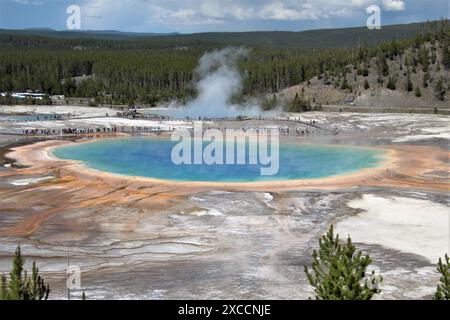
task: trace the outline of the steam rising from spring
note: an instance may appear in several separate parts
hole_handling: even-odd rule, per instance
[[[198,94],[197,98],[190,102],[185,106],[178,108],[170,108],[165,113],[170,116],[178,117],[205,118],[215,118],[236,117],[240,115],[253,116],[261,114],[261,109],[255,102],[254,104],[236,105],[231,103],[231,98],[242,92],[242,77],[238,69],[237,63],[239,59],[248,55],[249,50],[244,48],[229,47],[224,49],[211,52],[204,54],[199,61],[199,64],[195,71],[195,84]]]

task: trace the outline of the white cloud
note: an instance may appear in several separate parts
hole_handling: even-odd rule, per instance
[[[314,21],[338,18],[350,18],[360,14],[365,14],[364,6],[371,4],[383,4],[385,10],[405,10],[405,2],[398,0],[129,0],[125,1],[105,0],[82,0],[82,12],[87,19],[83,24],[92,28],[114,29],[116,25],[138,26],[150,28],[156,24],[171,29],[179,30],[189,26],[220,24],[247,21]],[[39,1],[37,0],[15,0],[19,1]],[[89,17],[101,17],[101,19],[94,19]]]
[[[359,7],[367,6],[371,4],[373,4],[374,1],[370,0],[352,0],[351,3],[353,5]]]
[[[84,0],[84,11],[90,16],[114,16],[125,15],[138,17],[144,14],[150,19],[165,24],[191,24],[212,23],[236,20],[271,20],[282,21],[305,20],[315,20],[349,14],[353,6],[349,1],[339,0],[216,0],[128,0],[124,6],[124,1],[102,0]],[[366,1],[364,0],[351,0],[355,1]]]
[[[403,0],[383,0],[383,5],[385,10],[390,11],[402,11],[406,10],[406,6]]]
[[[260,10],[259,15],[260,19],[271,20],[315,20],[319,19],[318,12],[309,4],[302,8],[293,7],[287,7],[285,3],[280,1],[276,2],[267,4]]]
[[[19,4],[28,5],[42,5],[43,3],[42,1],[32,0],[15,0],[13,1]]]
[[[384,9],[387,11],[401,11],[406,10],[406,6],[404,1],[402,0],[351,0],[351,4],[356,7],[365,7],[371,5],[378,4],[382,4]]]

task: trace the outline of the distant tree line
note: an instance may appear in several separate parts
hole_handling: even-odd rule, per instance
[[[197,94],[192,86],[193,72],[201,56],[207,51],[226,46],[209,40],[183,40],[178,46],[174,46],[174,36],[150,40],[63,39],[34,36],[0,34],[0,92],[9,92],[29,90],[38,90],[49,95],[64,95],[68,97],[83,97],[95,99],[96,103],[113,104],[124,104],[137,102],[154,105],[160,102],[175,99],[184,101]],[[360,75],[367,76],[372,58],[376,58],[377,67],[381,83],[387,82],[392,90],[395,86],[395,77],[389,77],[389,68],[386,61],[400,54],[407,48],[414,46],[420,47],[425,41],[436,41],[443,46],[442,64],[448,69],[450,65],[449,49],[450,29],[448,20],[428,24],[414,39],[390,41],[371,48],[364,42],[355,47],[346,48],[299,49],[287,47],[254,47],[248,57],[241,59],[238,66],[242,72],[244,81],[244,96],[263,96],[299,84],[316,76],[325,80],[333,78],[339,88],[346,90],[352,89],[344,79],[350,65],[356,66]],[[421,47],[416,58],[408,62],[412,68],[419,63],[424,69],[436,56]],[[292,109],[308,108],[297,99]]]

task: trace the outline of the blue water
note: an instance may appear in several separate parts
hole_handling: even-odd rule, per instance
[[[279,173],[272,176],[260,176],[260,165],[205,165],[176,165],[172,163],[171,156],[172,147],[177,143],[169,140],[156,138],[139,138],[104,139],[93,142],[61,147],[54,150],[54,155],[59,158],[83,161],[89,167],[108,172],[131,176],[138,176],[168,180],[189,181],[236,182],[248,182],[274,180],[305,179],[319,178],[354,172],[366,168],[372,168],[378,166],[383,155],[382,151],[365,148],[357,148],[344,146],[334,147],[319,145],[297,144],[281,144],[279,155]]]

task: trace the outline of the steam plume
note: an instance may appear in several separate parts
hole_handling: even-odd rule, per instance
[[[186,106],[179,108],[169,108],[167,115],[178,117],[187,117],[196,118],[200,117],[212,118],[235,117],[239,115],[255,116],[261,113],[260,107],[256,104],[235,105],[231,103],[231,98],[242,91],[242,78],[237,65],[237,61],[249,53],[249,49],[241,48],[229,47],[224,49],[211,52],[204,54],[199,61],[199,64],[195,71],[195,78],[198,80],[194,83],[198,93],[197,98],[190,102]]]

